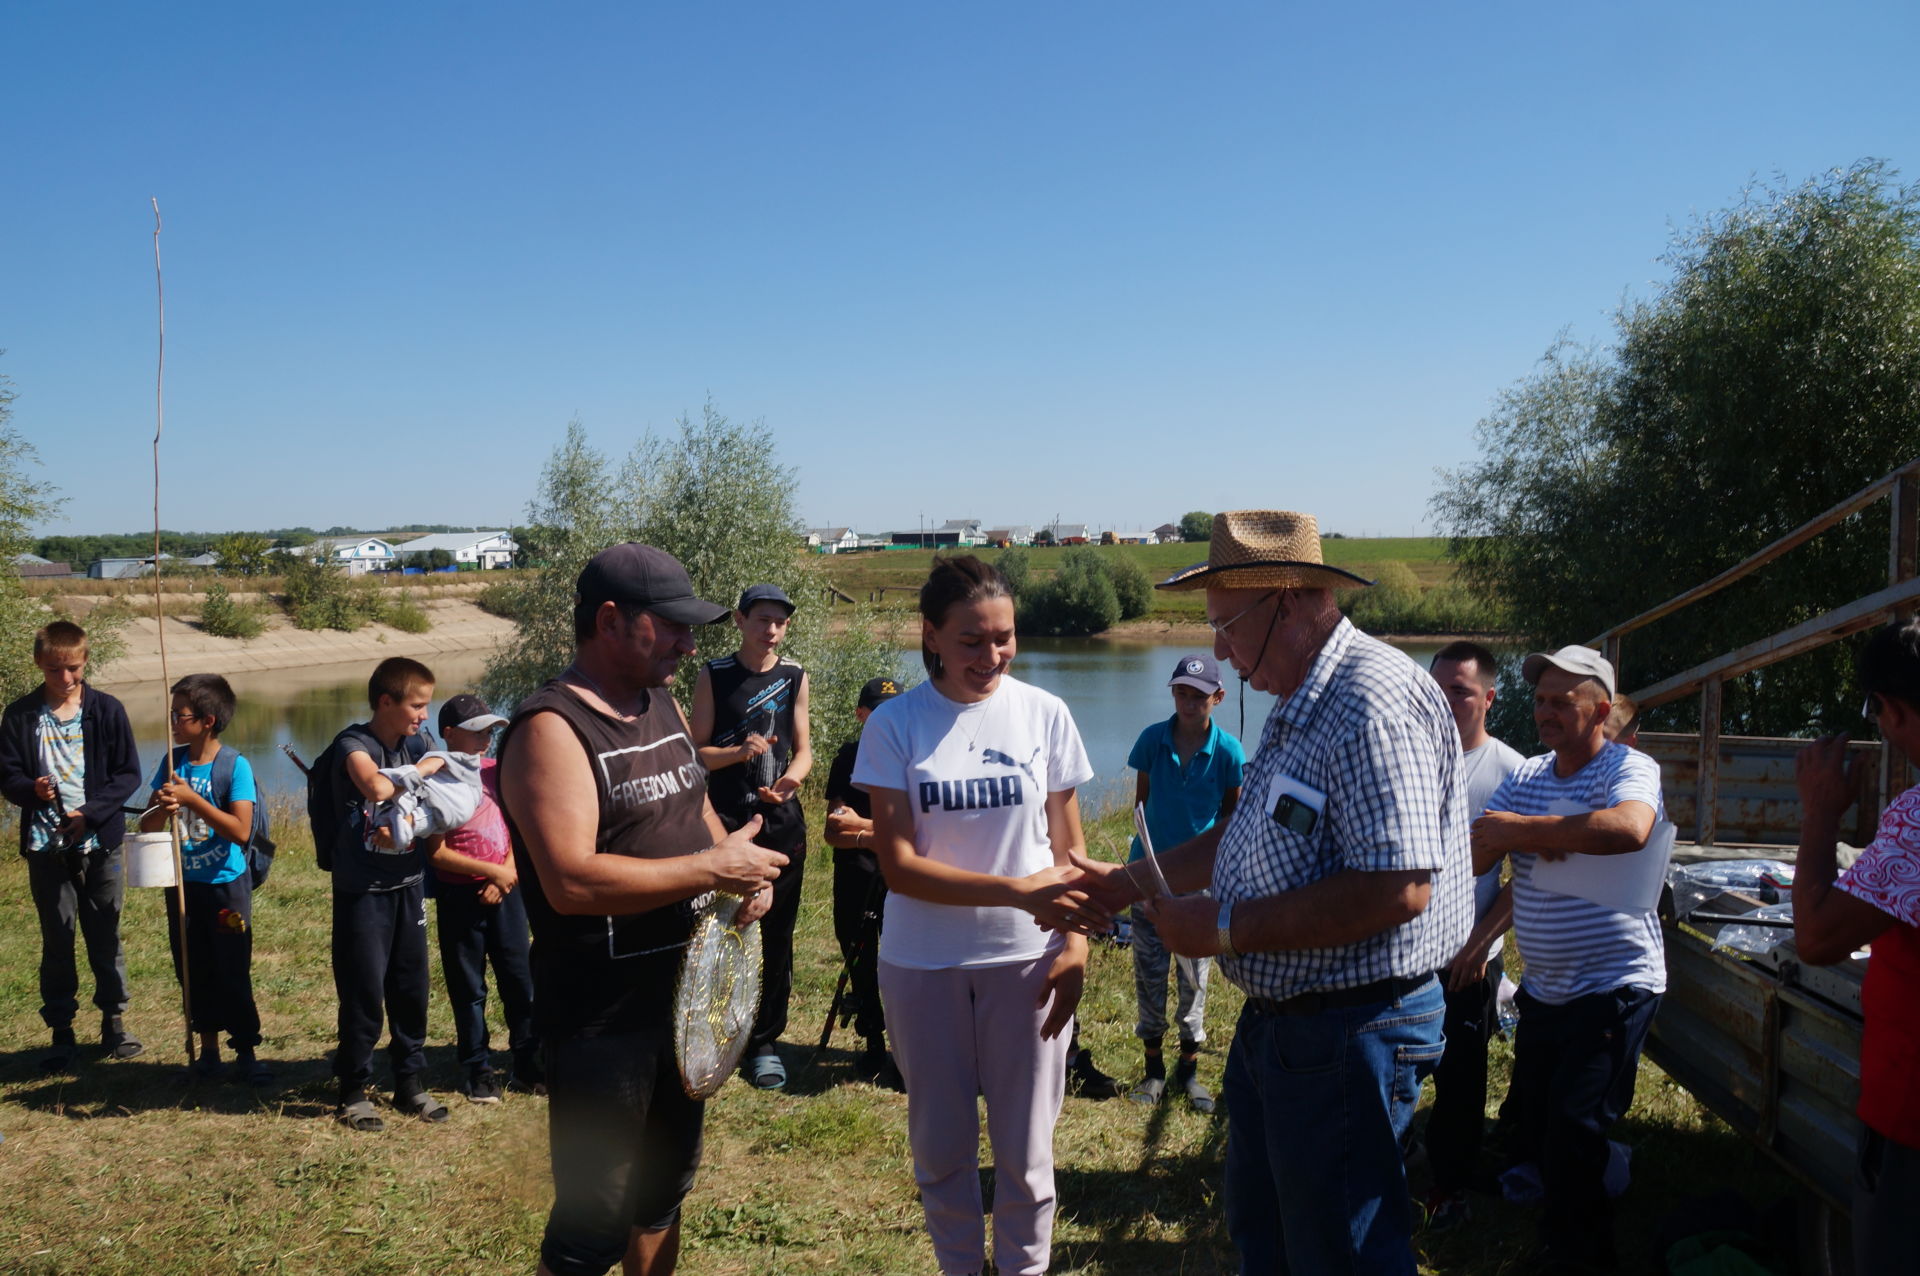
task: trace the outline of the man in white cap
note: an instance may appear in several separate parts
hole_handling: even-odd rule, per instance
[[[1543,864],[1576,856],[1620,856],[1642,851],[1664,813],[1658,766],[1650,757],[1605,737],[1616,685],[1612,665],[1591,648],[1573,646],[1527,656],[1521,672],[1534,689],[1535,727],[1550,752],[1525,761],[1504,780],[1471,830],[1475,867],[1483,872],[1511,859],[1515,934],[1527,962],[1518,1001],[1521,1013],[1509,1099],[1514,1160],[1539,1164],[1545,1188],[1542,1271],[1608,1270],[1614,1265],[1611,1207],[1603,1182],[1610,1154],[1606,1132],[1631,1104],[1640,1049],[1667,981],[1661,929],[1653,908],[1623,908],[1537,882]]]
[[[1405,655],[1357,631],[1338,611],[1332,590],[1369,583],[1324,562],[1313,516],[1283,511],[1229,511],[1215,516],[1209,558],[1159,587],[1204,590],[1215,653],[1255,687],[1279,697],[1245,770],[1243,798],[1226,820],[1159,858],[1172,893],[1211,887],[1212,896],[1156,897],[1148,908],[1165,946],[1177,955],[1217,958],[1222,975],[1247,993],[1227,1064],[1226,1214],[1243,1272],[1413,1273],[1412,1218],[1400,1147],[1421,1082],[1441,1056],[1444,997],[1434,973],[1454,958],[1471,928],[1473,884],[1458,730],[1438,685]],[[1110,911],[1140,897],[1145,874],[1087,861],[1090,889]]]

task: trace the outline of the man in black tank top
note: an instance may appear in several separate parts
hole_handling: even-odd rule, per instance
[[[787,1023],[792,981],[792,942],[801,896],[806,847],[805,817],[795,795],[812,767],[806,672],[779,654],[795,605],[780,587],[764,583],[744,590],[732,618],[741,633],[741,647],[731,656],[703,665],[695,689],[692,726],[701,761],[710,770],[709,787],[713,806],[726,827],[735,830],[757,814],[763,821],[756,843],[787,855],[790,861],[775,885],[772,905],[761,926],[763,952],[762,999],[741,1065],[742,1074],[758,1088],[781,1089],[787,1073],[775,1046]]]
[[[501,789],[533,935],[534,1003],[545,1048],[555,1200],[542,1244],[539,1272],[553,1276],[599,1276],[622,1262],[628,1274],[664,1276],[677,1265],[680,1206],[699,1164],[704,1106],[684,1093],[673,1043],[671,1006],[680,955],[691,931],[691,899],[716,890],[744,896],[740,921],[764,917],[785,856],[753,844],[757,818],[729,834],[707,800],[706,774],[668,687],[681,661],[693,652],[692,626],[721,620],[727,609],[696,599],[682,565],[659,549],[627,542],[595,555],[577,579],[574,664],[520,704],[501,744]]]

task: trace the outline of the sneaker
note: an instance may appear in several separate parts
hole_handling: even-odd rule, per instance
[[[102,1020],[101,1037],[102,1047],[111,1058],[122,1060],[134,1058],[143,1052],[144,1046],[126,1027],[122,1015],[104,1015]]]
[[[906,1093],[906,1083],[891,1054],[883,1056],[883,1061],[872,1077],[872,1082],[876,1087],[900,1093]]]
[[[40,1059],[40,1069],[49,1073],[71,1071],[77,1051],[77,1040],[72,1028],[53,1028],[50,1052]]]
[[[1196,1061],[1184,1058],[1176,1066],[1173,1077],[1173,1084],[1184,1089],[1190,1108],[1204,1115],[1211,1115],[1215,1110],[1215,1100],[1211,1093],[1198,1079]]]
[[[489,1068],[483,1067],[474,1070],[470,1075],[467,1082],[462,1088],[462,1092],[469,1102],[476,1104],[499,1104],[501,1100],[501,1091],[496,1074]]]
[[[546,1095],[547,1087],[538,1049],[523,1049],[514,1052],[509,1088],[536,1095]]]
[[[1068,1093],[1096,1101],[1109,1099],[1118,1096],[1119,1088],[1114,1078],[1100,1071],[1093,1063],[1090,1050],[1083,1047],[1069,1063],[1066,1080]]]
[[[1436,1189],[1427,1196],[1423,1208],[1426,1230],[1436,1232],[1447,1231],[1471,1220],[1471,1210],[1464,1192],[1443,1192]]]

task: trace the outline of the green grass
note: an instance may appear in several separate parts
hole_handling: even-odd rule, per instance
[[[823,556],[818,560],[827,579],[845,593],[857,599],[911,610],[916,592],[926,578],[934,550],[907,550]],[[1391,561],[1405,562],[1425,590],[1451,581],[1454,568],[1445,558],[1445,538],[1341,538],[1322,541],[1324,561],[1369,578],[1381,564]],[[1154,583],[1208,556],[1206,545],[1177,543],[1161,545],[1096,546],[1097,552],[1136,563]],[[1147,622],[1199,624],[1204,617],[1204,592],[1155,592]],[[1037,581],[1053,574],[1060,551],[1036,547],[1031,553],[1032,577]],[[994,548],[972,551],[990,559],[1000,552]]]
[[[88,1044],[78,1077],[44,1078],[34,1065],[47,1040],[36,1013],[37,931],[20,858],[0,857],[0,1229],[0,1271],[28,1273],[404,1273],[531,1272],[548,1202],[545,1100],[514,1094],[496,1108],[471,1107],[453,1096],[452,1026],[436,972],[428,1059],[453,1120],[436,1128],[395,1119],[383,1135],[354,1134],[334,1124],[327,1055],[334,1042],[327,881],[314,867],[300,820],[278,811],[283,850],[257,904],[255,978],[275,1085],[257,1097],[237,1087],[176,1081],[183,1058],[176,989],[168,969],[160,891],[131,891],[123,926],[134,994],[130,1021],[149,1046],[141,1059],[109,1064]],[[780,1095],[729,1083],[708,1106],[705,1164],[686,1210],[684,1271],[696,1274],[931,1271],[905,1138],[906,1098],[853,1080],[854,1037],[841,1029],[823,1057],[811,1059],[838,966],[830,919],[830,852],[815,849],[807,878],[796,952],[796,990],[786,1052],[795,1082]],[[1224,1124],[1172,1104],[1150,1111],[1124,1101],[1068,1100],[1056,1131],[1060,1210],[1055,1236],[1055,1271],[1116,1276],[1226,1273],[1235,1269],[1219,1211]],[[1657,1221],[1688,1198],[1731,1189],[1763,1203],[1786,1193],[1785,1181],[1653,1067],[1643,1064],[1636,1106],[1615,1134],[1636,1147],[1634,1187],[1620,1208],[1626,1272],[1656,1269],[1649,1243]],[[1473,1227],[1422,1243],[1425,1274],[1516,1273],[1534,1221],[1531,1212],[1477,1197]],[[1102,1066],[1128,1083],[1138,1076],[1129,953],[1100,943],[1092,954],[1082,1033]],[[1241,996],[1216,977],[1201,1075],[1216,1091]],[[1094,829],[1093,844],[1124,844],[1117,812]],[[1509,1065],[1506,1045],[1495,1042],[1496,1103]],[[83,1010],[82,1043],[91,1043],[97,1022]]]

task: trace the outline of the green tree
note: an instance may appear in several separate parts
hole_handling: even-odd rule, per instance
[[[31,527],[57,510],[62,502],[52,485],[34,476],[29,469],[39,464],[35,448],[12,427],[12,405],[16,397],[11,380],[0,373],[0,637],[4,637],[4,649],[0,649],[0,697],[9,702],[42,681],[32,661],[32,634],[54,616],[44,604],[27,594],[13,563],[18,555],[32,551]]]
[[[437,570],[457,566],[457,561],[452,551],[444,548],[435,548],[427,551],[424,557],[424,561],[420,564],[430,570]]]
[[[513,704],[566,665],[572,651],[573,582],[587,559],[610,544],[632,539],[670,551],[686,566],[697,595],[730,606],[748,584],[777,583],[799,604],[783,650],[808,668],[815,756],[827,759],[856,729],[853,710],[860,685],[872,677],[899,673],[897,633],[877,625],[875,613],[864,606],[841,610],[845,622],[829,626],[827,594],[818,576],[818,562],[795,548],[794,472],[779,462],[775,438],[764,422],[732,422],[708,403],[697,420],[682,416],[672,436],[643,436],[616,475],[575,421],[543,472],[541,489],[529,509],[528,556],[537,566],[500,604],[516,618],[516,635],[489,666],[484,684],[495,704]],[[738,632],[725,622],[696,629],[697,659],[717,658],[736,649]],[[690,709],[695,666],[691,661],[673,687]]]
[[[1654,297],[1617,312],[1615,344],[1604,352],[1556,342],[1535,374],[1503,393],[1479,428],[1480,459],[1444,476],[1432,509],[1468,587],[1505,608],[1520,636],[1537,647],[1583,640],[1718,573],[1920,452],[1920,193],[1878,162],[1863,162],[1792,188],[1759,188],[1677,236],[1667,257],[1673,275]],[[1760,574],[1626,638],[1623,662],[1629,689],[1677,672],[1886,585],[1888,514],[1884,502],[1798,548]],[[1728,733],[1791,734],[1845,720],[1855,707],[1849,645],[1837,644],[1726,685],[1722,725]],[[1697,707],[1687,702],[1657,713],[1656,726],[1689,726]]]
[[[994,564],[1003,576],[1016,599],[1028,588],[1031,566],[1031,551],[1024,546],[1010,545],[999,552],[994,559]]]
[[[1189,543],[1210,541],[1213,519],[1213,515],[1205,511],[1196,510],[1183,515],[1178,524],[1182,541]]]
[[[249,578],[270,574],[279,566],[278,557],[271,553],[272,541],[261,533],[235,532],[219,538],[215,543],[214,550],[218,556],[220,570],[225,573]]]
[[[1116,554],[1102,556],[1102,564],[1113,584],[1122,620],[1135,619],[1145,616],[1151,608],[1153,595],[1152,585],[1144,570],[1131,558],[1123,558]]]
[[[1380,564],[1372,588],[1347,594],[1346,598],[1351,600],[1350,617],[1355,625],[1370,633],[1404,633],[1416,631],[1421,627],[1420,608],[1423,594],[1417,577],[1405,563],[1395,560]]]

